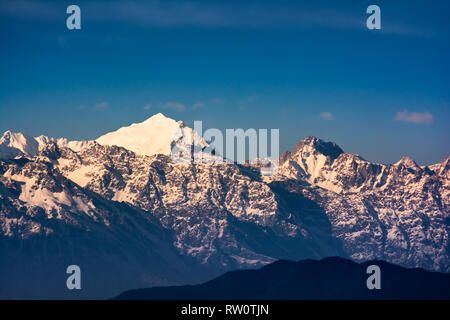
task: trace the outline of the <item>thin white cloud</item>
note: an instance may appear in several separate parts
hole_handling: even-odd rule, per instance
[[[418,112],[409,112],[409,111],[405,109],[402,111],[398,111],[394,119],[396,121],[421,124],[429,124],[433,122],[433,115],[429,112],[428,111],[420,113]]]
[[[96,103],[92,109],[97,111],[101,111],[105,110],[109,107],[109,103],[105,101],[97,103]]]
[[[164,109],[169,109],[179,111],[185,111],[186,109],[185,105],[183,104],[182,103],[169,101],[161,106]]]
[[[145,110],[150,110],[151,108],[151,104],[147,104],[142,108]]]
[[[319,116],[320,118],[325,120],[330,121],[335,119],[334,115],[330,112],[322,112]]]
[[[197,102],[193,104],[192,109],[195,110],[200,109],[205,107],[205,103],[203,102]]]

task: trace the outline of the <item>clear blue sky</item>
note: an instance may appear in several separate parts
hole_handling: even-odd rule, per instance
[[[448,1],[346,1],[202,1],[134,1],[31,1],[0,1],[0,131],[21,131],[35,136],[41,134],[72,139],[94,139],[107,132],[134,122],[140,122],[159,112],[192,125],[194,120],[203,120],[205,128],[280,128],[281,151],[292,148],[302,138],[312,135],[338,143],[346,152],[357,153],[371,161],[393,163],[406,154],[421,164],[437,163],[450,154],[450,58],[450,5]],[[66,28],[66,9],[72,3],[81,7],[82,30],[71,31]],[[365,10],[372,3],[381,7],[382,30],[367,30]]]

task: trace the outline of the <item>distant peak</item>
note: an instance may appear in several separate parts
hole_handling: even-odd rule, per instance
[[[3,137],[7,137],[12,135],[12,132],[10,130],[6,130],[8,131],[4,132]]]
[[[294,148],[294,153],[296,153],[300,150],[304,148],[305,146],[309,146],[313,148],[317,151],[329,157],[334,160],[334,159],[338,158],[340,154],[345,153],[336,143],[332,142],[325,142],[325,141],[313,136],[310,136],[300,141]]]
[[[0,158],[13,158],[21,153],[31,156],[35,156],[38,152],[38,142],[32,137],[22,133],[14,133],[9,130],[5,132],[0,140]]]
[[[450,169],[450,156],[448,156],[441,162],[440,167],[441,165],[441,173],[447,173]]]
[[[28,140],[34,140],[32,137],[26,134],[19,132],[15,133],[9,130],[5,132],[4,133],[2,137],[3,141],[5,139],[16,141],[26,142]]]
[[[158,112],[160,113],[155,114],[144,121],[144,123],[161,120],[170,120],[175,121],[175,120],[168,117],[163,114],[164,113]]]
[[[319,138],[314,136],[308,136],[307,138],[303,139],[303,141],[311,143],[312,142],[318,142],[322,141],[322,142],[324,141]]]
[[[193,130],[185,126],[182,121],[177,121],[168,117],[161,113],[158,113],[140,123],[135,123],[129,126],[122,127],[115,131],[107,133],[96,140],[100,145],[112,145],[119,146],[142,155],[151,155],[158,154],[171,155],[173,142],[183,136],[191,136]],[[194,134],[195,143],[203,146],[205,142],[198,134]]]
[[[408,168],[419,168],[419,167],[415,161],[411,158],[407,156],[404,156],[394,165],[398,166],[402,165]]]
[[[13,132],[9,130],[8,130],[3,134],[2,138],[5,139],[12,139],[25,138],[29,138],[29,136],[20,132],[16,133]]]

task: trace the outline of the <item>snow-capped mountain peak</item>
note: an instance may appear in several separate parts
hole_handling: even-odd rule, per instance
[[[318,138],[313,136],[309,136],[309,137],[302,140],[294,147],[294,153],[297,153],[305,151],[315,151],[333,159],[335,159],[341,154],[345,152],[335,143],[333,142],[326,142]]]
[[[99,137],[96,142],[102,145],[111,146],[115,145],[134,152],[140,155],[150,155],[159,154],[170,155],[174,145],[186,147],[188,145],[193,144],[203,149],[208,145],[205,140],[190,128],[184,125],[183,121],[177,121],[167,117],[161,113],[159,113],[140,123],[134,123]],[[76,152],[78,152],[92,144],[93,141],[70,141],[65,138],[55,138],[42,135],[34,138],[28,135],[21,133],[14,133],[10,131],[6,131],[0,139],[0,159],[11,159],[20,155],[24,155],[34,157],[49,144],[55,144],[61,147],[67,147]]]
[[[396,164],[395,162],[395,166],[401,166],[401,165],[407,168],[414,169],[420,169],[420,168],[415,161],[411,158],[407,156],[403,156]]]
[[[190,128],[184,125],[183,121],[177,121],[167,117],[161,113],[159,113],[140,123],[135,123],[129,126],[123,127],[113,132],[108,133],[100,137],[96,140],[99,144],[112,146],[113,145],[122,147],[141,155],[150,155],[159,154],[170,155],[173,143],[184,137],[192,137],[194,143],[204,147],[208,144],[196,133]]]
[[[0,140],[0,158],[13,158],[21,154],[32,156],[36,155],[39,150],[39,145],[37,141],[32,137],[22,133],[14,133],[9,130],[5,132]]]

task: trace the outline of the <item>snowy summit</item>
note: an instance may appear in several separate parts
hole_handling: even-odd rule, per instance
[[[163,115],[161,112],[140,123],[135,123],[129,126],[121,128],[113,132],[108,133],[100,137],[96,140],[99,144],[112,146],[113,145],[122,147],[141,155],[150,155],[159,154],[170,155],[173,142],[175,142],[183,137],[194,137],[194,143],[204,147],[208,144],[195,132],[191,128],[184,126],[183,121],[176,121]]]

